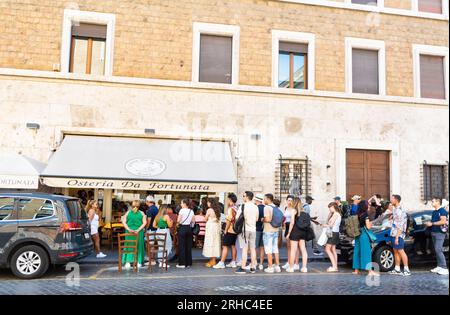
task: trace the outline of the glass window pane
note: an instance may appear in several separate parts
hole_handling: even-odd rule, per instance
[[[420,77],[421,97],[426,98],[445,99],[445,81],[444,62],[444,58],[441,56],[424,55],[420,55]]]
[[[352,49],[352,77],[353,93],[379,94],[379,84],[378,61],[378,51],[374,50],[356,49]]]
[[[200,42],[200,55],[199,78],[199,82],[232,83],[232,37],[208,35],[201,35]]]
[[[279,66],[278,73],[279,71],[278,78],[278,86],[282,88],[289,88],[290,80],[290,56],[288,53],[284,53],[280,52],[279,55]]]
[[[50,200],[40,199],[19,199],[19,220],[31,220],[43,218],[52,216],[54,212],[53,204]]]
[[[72,66],[72,72],[75,73],[81,73],[85,74],[86,72],[87,54],[87,39],[81,39],[75,38],[73,42],[74,45],[73,49],[74,49],[73,55]]]
[[[104,74],[105,56],[105,41],[101,40],[93,40],[92,51],[91,73],[91,74],[102,75]]]
[[[427,12],[432,13],[442,14],[442,0],[418,0],[418,7],[419,11],[423,12]]]
[[[294,55],[294,71],[293,75],[294,83],[294,88],[299,89],[304,89],[305,87],[305,55]]]
[[[352,3],[357,4],[374,5],[376,6],[377,4],[377,0],[352,0]]]
[[[3,197],[1,198],[0,199],[0,221],[5,220],[14,220],[15,216],[13,212],[14,208],[14,198]]]

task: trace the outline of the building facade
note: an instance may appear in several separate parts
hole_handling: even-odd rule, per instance
[[[271,192],[283,199],[289,191],[314,196],[318,215],[327,215],[326,205],[336,194],[345,199],[356,193],[366,198],[377,192],[385,198],[394,193],[402,194],[408,209],[430,208],[429,200],[433,194],[448,198],[449,122],[448,109],[448,0],[316,0],[228,0],[224,1],[198,0],[50,1],[0,0],[0,141],[2,153],[20,153],[49,165],[67,136],[116,137],[135,139],[195,139],[201,141],[224,141],[229,144],[237,185],[235,191]],[[79,155],[94,154],[100,149],[80,146]],[[95,189],[95,194],[118,194],[117,189]],[[73,193],[66,184],[63,193]],[[214,183],[214,168],[210,175]]]

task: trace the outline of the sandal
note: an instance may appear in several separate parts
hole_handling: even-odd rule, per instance
[[[330,267],[328,268],[327,268],[326,272],[333,273],[334,272],[338,272],[338,269],[332,268],[334,267]]]

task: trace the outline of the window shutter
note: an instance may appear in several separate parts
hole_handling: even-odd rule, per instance
[[[285,42],[280,42],[279,45],[279,51],[287,52],[292,53],[307,54],[308,52],[308,44],[299,43]]]
[[[88,37],[106,39],[107,30],[107,26],[105,25],[89,24],[85,23],[81,23],[78,25],[73,25],[72,28],[72,36]]]
[[[232,37],[209,35],[204,35],[202,34],[200,38],[200,44],[199,81],[202,82],[227,83],[232,84]]]
[[[420,79],[421,97],[428,98],[441,99],[445,99],[445,90],[444,67],[444,59],[442,56],[420,55]]]
[[[419,11],[424,12],[433,13],[442,14],[442,0],[418,0],[418,7]]]
[[[379,94],[379,76],[378,51],[374,50],[356,49],[352,49],[352,78],[353,92],[356,93],[375,94]]]

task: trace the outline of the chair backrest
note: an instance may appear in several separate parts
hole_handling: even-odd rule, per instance
[[[138,240],[135,234],[127,233],[120,233],[119,235],[118,233],[118,238],[119,254],[136,253],[137,253]],[[131,236],[135,237],[135,239],[125,239],[125,237],[128,237]]]
[[[166,233],[162,233],[153,232],[149,233],[146,233],[145,235],[147,243],[147,246],[153,250],[154,251],[163,251],[166,249],[167,235]]]

